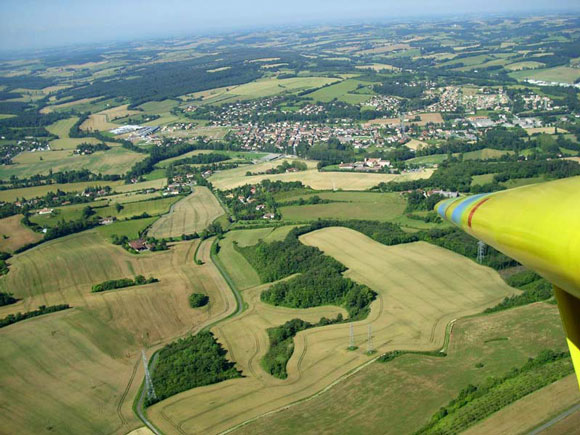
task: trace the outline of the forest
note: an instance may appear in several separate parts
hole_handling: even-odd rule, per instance
[[[508,297],[494,307],[487,308],[484,312],[491,313],[519,306],[550,299],[553,295],[552,285],[547,281],[533,271],[526,270],[510,276],[506,279],[507,284],[522,291],[522,293]]]
[[[211,332],[204,331],[176,341],[165,346],[159,351],[157,364],[154,371],[152,380],[156,395],[156,399],[148,398],[147,406],[184,391],[197,387],[211,384],[234,378],[241,377],[241,373],[235,368],[235,364],[226,359],[227,352],[217,341]]]
[[[268,243],[261,241],[256,245],[247,247],[234,246],[237,251],[241,252],[258,273],[263,282],[271,282],[276,281],[296,273],[301,274],[289,280],[277,282],[261,294],[261,301],[275,305],[296,308],[305,308],[331,304],[344,307],[348,311],[350,319],[361,319],[367,316],[370,303],[376,298],[376,293],[367,287],[342,276],[342,272],[346,270],[343,265],[331,257],[325,255],[317,248],[304,245],[298,239],[299,235],[304,234],[309,227],[293,229],[283,241]]]

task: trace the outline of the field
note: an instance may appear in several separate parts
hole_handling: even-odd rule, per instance
[[[97,113],[91,114],[87,120],[83,122],[80,128],[87,131],[103,131],[112,129],[118,127],[119,124],[113,123],[116,119],[142,113],[135,110],[128,110],[128,104],[120,106],[111,108]]]
[[[0,251],[12,252],[24,245],[35,242],[41,239],[42,235],[33,231],[21,223],[23,216],[20,214],[5,218],[0,219]]]
[[[348,172],[341,173],[337,172],[320,172],[314,168],[316,163],[308,161],[309,169],[303,172],[263,175],[244,176],[246,172],[260,172],[272,167],[278,166],[282,161],[278,160],[271,163],[265,163],[252,166],[246,166],[214,173],[209,179],[215,187],[224,190],[248,184],[260,183],[263,179],[290,181],[300,181],[305,185],[317,190],[365,190],[375,186],[381,182],[396,181],[405,181],[431,177],[432,171],[428,170],[399,175],[387,174],[358,173]]]
[[[371,83],[353,79],[349,79],[320,89],[306,95],[309,98],[317,102],[329,102],[335,99],[352,104],[360,103],[369,100],[374,93],[369,89],[366,89],[366,93],[354,93],[360,86],[367,87],[371,85]]]
[[[77,100],[46,106],[40,110],[40,113],[46,114],[47,113],[51,113],[55,111],[64,110],[68,110],[76,108],[75,106],[81,105],[94,102],[100,99],[100,97],[96,97],[92,98],[88,98]]]
[[[178,237],[184,234],[188,234],[199,233],[203,230],[217,218],[222,215],[224,211],[220,204],[209,189],[202,186],[194,187],[193,193],[181,200],[173,206],[170,212],[156,221],[148,232],[149,235],[157,238]]]
[[[235,242],[242,246],[249,246],[255,244],[261,239],[268,242],[284,239],[293,226],[286,226],[277,228],[265,228],[245,230],[239,230],[228,232],[224,239],[220,243],[220,248],[219,257],[227,272],[233,281],[237,289],[243,290],[260,285],[260,278],[254,269],[250,266],[242,255],[234,249],[233,244]]]
[[[409,164],[420,165],[432,165],[441,163],[447,159],[447,154],[435,154],[432,155],[417,157],[408,160],[405,162]]]
[[[281,210],[283,220],[294,221],[305,221],[320,219],[354,219],[388,221],[392,220],[402,215],[406,206],[406,200],[398,193],[344,192],[325,192],[315,194],[321,198],[340,202],[313,205],[291,206],[282,207]],[[312,195],[302,196],[305,199]]]
[[[375,71],[378,72],[382,71],[387,70],[387,71],[398,70],[398,68],[391,65],[379,63],[375,63],[373,64],[357,66],[355,67],[358,69],[370,69]]]
[[[66,192],[84,191],[84,189],[88,187],[103,186],[107,185],[112,187],[114,190],[123,189],[134,185],[124,185],[123,181],[91,181],[87,182],[83,182],[62,184],[55,184],[30,187],[6,190],[0,190],[0,201],[11,202],[15,201],[19,198],[26,198],[28,199],[45,195],[49,192],[56,192],[56,190],[60,190]]]
[[[238,86],[232,86],[198,93],[205,103],[221,103],[265,97],[287,93],[293,93],[302,90],[320,87],[338,81],[338,79],[322,77],[297,77],[285,79],[267,78],[258,80]],[[192,95],[198,96],[196,93]]]
[[[437,112],[433,113],[424,113],[415,115],[421,117],[420,121],[413,121],[414,115],[412,118],[408,116],[405,120],[406,124],[415,124],[420,126],[424,126],[428,123],[433,123],[437,124],[445,122],[444,121],[440,113]],[[380,118],[369,121],[366,125],[369,126],[373,125],[390,126],[400,126],[400,118]]]
[[[117,221],[112,224],[97,227],[96,230],[101,236],[107,239],[112,239],[112,235],[121,236],[126,236],[130,239],[137,239],[143,231],[156,221],[158,217],[147,218],[124,221]]]
[[[220,154],[228,155],[231,159],[235,159],[246,160],[251,163],[254,160],[258,160],[263,157],[268,155],[268,153],[254,152],[245,152],[223,151],[201,150],[195,150],[170,159],[163,160],[156,165],[156,167],[165,168],[170,164],[175,161],[201,154],[215,153]],[[253,167],[247,167],[251,169]]]
[[[518,62],[507,65],[504,67],[508,70],[513,71],[525,70],[541,68],[541,67],[545,66],[545,64],[540,62],[532,61],[521,61],[523,62]]]
[[[449,251],[423,243],[386,247],[357,232],[343,228],[328,228],[304,235],[301,241],[319,247],[326,253],[334,256],[349,268],[347,276],[372,288],[379,293],[378,299],[372,303],[369,318],[355,323],[355,342],[361,348],[348,352],[348,325],[340,324],[306,330],[295,336],[295,351],[288,365],[289,378],[283,381],[267,375],[258,363],[268,347],[265,329],[296,317],[314,321],[343,311],[331,306],[300,310],[269,306],[259,301],[259,293],[264,286],[250,288],[242,292],[247,308],[242,315],[212,328],[246,377],[184,392],[152,407],[150,415],[163,431],[171,432],[179,428],[181,433],[215,433],[314,394],[372,359],[365,354],[367,325],[372,325],[374,346],[380,352],[396,349],[437,349],[443,346],[446,326],[451,320],[480,311],[515,291],[505,285],[497,273]]]
[[[479,159],[483,160],[492,159],[496,159],[504,155],[509,154],[513,154],[513,151],[499,150],[487,148],[482,149],[474,151],[467,152],[462,155],[465,160],[472,160]]]
[[[122,220],[147,213],[151,216],[158,216],[169,212],[171,205],[178,201],[180,197],[171,196],[147,201],[133,202],[123,203],[123,209],[118,212],[113,202],[100,201],[89,204],[70,205],[62,207],[58,207],[54,209],[54,217],[50,214],[42,215],[35,215],[31,217],[31,221],[43,226],[53,226],[63,219],[66,221],[80,219],[84,208],[88,205],[94,207],[95,214],[101,217],[113,217]]]
[[[60,120],[47,127],[47,130],[51,133],[57,135],[60,139],[52,140],[50,143],[51,150],[71,150],[76,148],[76,146],[82,143],[99,143],[100,141],[95,138],[70,138],[69,133],[72,126],[79,120],[78,116],[66,119]]]
[[[508,75],[518,80],[529,79],[567,83],[571,84],[580,77],[580,69],[563,66],[558,66],[558,67],[543,69],[528,70],[513,72]]]
[[[209,258],[210,239],[204,242],[197,255],[206,263],[200,267],[192,261],[198,241],[175,244],[170,251],[132,255],[121,248],[107,243],[93,230],[49,242],[11,259],[11,272],[0,280],[0,288],[9,289],[24,301],[0,309],[0,316],[37,307],[41,304],[69,303],[73,309],[21,322],[0,330],[0,382],[3,387],[0,393],[0,417],[5,432],[17,433],[25,426],[29,432],[109,433],[124,434],[142,425],[132,411],[132,400],[137,393],[143,374],[141,363],[141,348],[151,348],[191,331],[196,331],[208,323],[231,314],[236,307],[233,295]],[[159,278],[159,283],[96,294],[90,292],[91,285],[105,280],[134,276],[136,273]],[[186,300],[193,290],[210,295],[210,305],[203,309],[193,311]]]
[[[525,129],[528,134],[528,135],[532,135],[536,133],[554,134],[559,133],[566,133],[567,131],[563,129],[560,128],[556,130],[556,127],[536,127],[534,128],[527,128]]]
[[[413,150],[416,150],[428,145],[427,143],[419,140],[413,139],[412,139],[406,143],[404,145]]]
[[[465,435],[484,435],[491,432],[500,433],[522,433],[529,432],[541,423],[565,411],[574,405],[580,402],[578,395],[578,382],[575,375],[570,375],[533,393],[502,409],[485,420],[464,432]],[[560,433],[551,428],[550,433]],[[527,418],[521,418],[524,414]]]
[[[18,177],[29,177],[36,174],[48,174],[51,169],[54,172],[72,170],[87,169],[94,173],[111,174],[123,174],[132,167],[135,163],[144,159],[146,155],[133,152],[120,147],[116,147],[104,152],[96,152],[90,155],[74,155],[69,151],[52,151],[21,154],[13,159],[15,164],[8,166],[3,166],[0,170],[0,178],[7,179],[14,175]]]
[[[454,323],[446,359],[417,355],[405,355],[387,363],[373,363],[320,395],[274,414],[258,419],[235,433],[260,435],[274,433],[285,435],[297,433],[318,434],[323,426],[327,433],[341,433],[345,434],[372,433],[381,427],[381,433],[390,434],[412,433],[420,428],[441,406],[445,405],[470,383],[475,384],[485,381],[487,377],[505,374],[513,367],[521,366],[530,357],[547,348],[566,350],[557,308],[546,304],[536,304],[490,315],[461,319]],[[492,416],[480,424],[488,431],[476,432],[476,425],[469,434],[510,433],[528,433],[519,430],[518,421],[531,428],[541,422],[543,418],[558,406],[553,394],[563,393],[562,401],[567,401],[578,396],[576,380],[571,376],[525,398]],[[540,393],[534,406],[520,408],[519,413],[508,413],[503,421],[503,431],[494,426],[485,426],[486,421],[497,423],[501,414]],[[508,340],[486,342],[502,336]],[[480,368],[474,367],[479,361],[485,365]],[[549,394],[541,393],[549,389]]]

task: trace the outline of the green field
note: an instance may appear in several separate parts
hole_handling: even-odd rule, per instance
[[[109,174],[122,174],[129,170],[135,163],[144,159],[145,155],[140,153],[136,153],[120,147],[116,147],[104,152],[102,151],[89,155],[73,155],[71,151],[51,151],[35,153],[28,153],[22,154],[13,159],[15,165],[3,166],[0,169],[0,178],[4,179],[8,179],[13,175],[20,177],[29,177],[36,174],[40,174],[47,175],[50,171],[57,172],[71,170],[87,169],[94,173]]]
[[[316,195],[325,200],[340,201],[325,204],[307,205],[297,205],[282,207],[280,210],[283,220],[292,221],[306,221],[320,219],[354,219],[388,221],[392,220],[402,215],[406,206],[406,200],[398,193],[345,192],[323,192],[299,197],[306,199],[312,196]],[[295,200],[299,198],[290,198],[286,200]]]
[[[151,217],[149,218],[139,219],[124,221],[118,221],[108,225],[100,226],[95,230],[103,237],[109,239],[114,235],[119,236],[126,236],[130,239],[137,239],[141,233],[158,219],[158,217]]]
[[[26,198],[28,199],[43,196],[50,192],[55,192],[58,190],[65,192],[83,192],[87,187],[106,186],[110,186],[114,189],[129,187],[132,185],[124,185],[123,181],[90,181],[88,182],[84,182],[61,184],[55,184],[30,187],[6,190],[0,190],[0,201],[13,202],[20,198]]]
[[[545,64],[540,62],[532,61],[520,61],[522,62],[517,62],[510,64],[505,67],[507,70],[514,71],[525,70],[541,68],[541,67],[545,66]]]
[[[146,213],[152,216],[158,216],[169,212],[171,205],[178,201],[181,197],[171,196],[159,199],[155,199],[146,201],[122,203],[123,209],[118,212],[113,202],[109,205],[104,201],[100,201],[90,204],[82,204],[59,207],[54,209],[55,213],[44,215],[36,215],[30,218],[32,221],[42,226],[54,226],[61,220],[76,220],[81,218],[83,209],[88,205],[91,205],[96,215],[102,217],[114,217],[120,220],[126,219]]]
[[[72,126],[79,120],[78,116],[66,119],[60,120],[47,127],[47,130],[51,133],[59,137],[59,139],[53,140],[49,143],[52,150],[74,150],[76,146],[82,143],[100,143],[98,139],[92,137],[84,138],[70,138],[69,133]]]
[[[472,181],[471,186],[478,185],[482,185],[486,184],[491,183],[493,182],[494,176],[497,174],[484,174],[480,175],[476,175],[472,177]]]
[[[219,257],[229,275],[238,289],[242,290],[256,286],[261,284],[259,276],[246,260],[243,255],[234,249],[233,243],[236,242],[241,246],[248,246],[256,244],[260,239],[269,242],[283,239],[294,226],[287,226],[278,228],[265,228],[246,230],[238,230],[229,232],[220,243],[220,248]]]
[[[496,149],[484,148],[484,149],[463,153],[463,158],[466,160],[472,160],[479,159],[479,160],[496,159],[507,154],[513,154],[513,151],[497,150]]]
[[[215,93],[205,100],[204,103],[218,104],[240,100],[246,100],[288,93],[294,93],[303,90],[315,88],[338,81],[339,79],[323,77],[296,77],[287,79],[268,78],[260,79],[246,84],[217,89]],[[204,94],[210,91],[203,91]]]
[[[244,434],[292,434],[296,433],[317,434],[322,426],[330,433],[357,434],[363,432],[373,433],[379,426],[382,433],[390,434],[411,433],[420,428],[441,406],[445,405],[469,384],[481,383],[489,376],[501,376],[513,367],[520,366],[530,357],[547,348],[566,350],[557,308],[546,304],[536,304],[487,316],[480,316],[457,321],[453,329],[447,357],[443,358],[407,354],[387,363],[373,363],[326,392],[306,402],[259,419],[241,428],[238,432]],[[505,341],[484,342],[498,337],[507,337]],[[476,363],[483,363],[483,368],[476,368]]]
[[[372,91],[368,90],[368,93],[353,93],[357,89],[359,85],[365,86],[369,86],[370,82],[363,82],[359,80],[349,79],[339,83],[328,86],[305,95],[316,102],[329,102],[335,99],[352,104],[360,103],[369,100],[372,95]]]
[[[197,186],[190,195],[182,199],[172,207],[171,211],[154,223],[148,233],[150,236],[158,238],[178,237],[184,234],[189,234],[200,233],[206,228],[216,219],[224,213],[224,210],[213,194],[207,187]]]
[[[513,72],[509,74],[512,77],[519,80],[529,79],[559,82],[573,84],[580,76],[580,69],[563,66],[558,66],[558,67],[542,69],[528,70]]]
[[[441,163],[447,159],[447,154],[433,154],[435,155],[422,156],[413,158],[405,161],[406,163],[416,165],[432,165]]]

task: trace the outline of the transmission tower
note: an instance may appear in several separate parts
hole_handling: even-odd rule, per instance
[[[372,327],[369,323],[368,328],[368,342],[367,353],[370,354],[374,352],[372,341]]]
[[[404,119],[405,115],[404,112],[401,112],[400,117],[400,131],[402,136],[405,137],[405,130]]]
[[[486,245],[484,242],[480,241],[478,241],[478,245],[477,260],[479,264],[483,263],[486,251]]]
[[[145,350],[142,350],[142,357],[144,366],[145,374],[145,379],[147,395],[147,396],[150,400],[151,398],[156,399],[156,396],[152,380],[150,375],[147,358],[145,352]]]
[[[349,346],[350,348],[354,348],[355,347],[354,330],[353,325],[354,324],[350,323],[350,342]]]

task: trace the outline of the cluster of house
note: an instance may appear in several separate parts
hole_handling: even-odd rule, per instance
[[[256,194],[257,190],[255,186],[252,186],[250,190],[250,194],[247,198],[243,195],[238,195],[237,200],[241,203],[245,205],[252,204],[256,202],[256,198],[252,196]],[[270,220],[275,218],[275,214],[270,212],[265,212],[262,217],[264,219]],[[255,211],[266,211],[266,204],[260,203],[255,206]],[[233,193],[226,194],[226,198],[231,199],[235,198]]]
[[[398,111],[400,104],[400,99],[396,97],[391,96],[379,95],[375,95],[369,100],[360,104],[364,107],[371,107],[375,110],[379,111],[396,112]]]
[[[250,123],[231,127],[233,135],[237,137],[243,148],[249,150],[255,150],[267,146],[274,146],[281,150],[290,147],[298,146],[303,141],[310,145],[327,142],[333,137],[356,148],[365,148],[372,145],[383,146],[386,142],[385,138],[380,134],[378,126],[360,126],[350,121],[345,120],[340,124],[332,126],[310,122],[281,122],[265,124],[254,124]]]
[[[426,107],[426,111],[431,112],[456,112],[459,107],[463,107],[466,112],[474,113],[479,110],[504,110],[509,107],[510,102],[509,98],[501,87],[497,90],[488,88],[481,88],[477,90],[475,94],[465,94],[460,87],[454,86],[448,86],[430,90],[425,93],[427,97],[438,97],[436,102]]]
[[[338,166],[340,170],[351,170],[365,172],[380,172],[384,167],[388,168],[392,166],[390,161],[384,160],[380,158],[365,158],[364,161],[359,161],[352,163],[342,163]]]
[[[553,100],[546,96],[541,96],[537,94],[532,94],[530,95],[523,95],[522,98],[524,101],[524,105],[525,109],[529,110],[548,111],[556,110],[561,107],[553,105]]]

